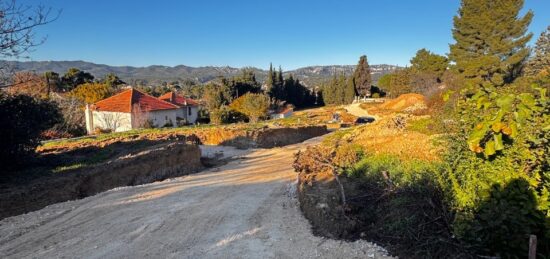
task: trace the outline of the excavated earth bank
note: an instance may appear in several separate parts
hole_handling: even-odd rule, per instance
[[[48,205],[69,200],[79,199],[89,196],[117,187],[143,184],[166,179],[171,177],[180,176],[196,172],[203,168],[201,161],[201,151],[197,145],[190,145],[180,142],[174,142],[162,145],[158,145],[135,154],[131,154],[92,167],[63,174],[53,177],[46,177],[37,179],[23,186],[15,186],[4,189],[0,192],[0,219],[40,209]]]
[[[197,172],[205,167],[201,161],[201,152],[198,145],[188,145],[189,141],[202,144],[233,146],[241,149],[252,148],[266,148],[279,147],[302,142],[302,141],[328,133],[326,126],[303,126],[290,128],[265,128],[250,130],[223,128],[214,128],[183,135],[175,133],[165,134],[148,134],[122,138],[115,138],[99,142],[94,142],[77,145],[70,145],[40,149],[45,153],[55,153],[78,154],[86,156],[86,149],[100,150],[110,146],[122,146],[124,155],[113,157],[105,162],[78,170],[71,170],[46,177],[42,177],[32,180],[28,183],[7,185],[0,190],[0,219],[40,209],[48,205],[69,200],[79,199],[118,187],[144,184]],[[145,147],[136,149],[132,143],[142,142]]]

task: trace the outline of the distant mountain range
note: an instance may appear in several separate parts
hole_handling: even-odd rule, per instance
[[[70,68],[76,68],[90,73],[99,79],[109,73],[113,73],[129,84],[155,84],[163,82],[170,82],[177,81],[182,82],[191,80],[197,83],[202,83],[210,81],[221,76],[228,77],[234,76],[239,74],[241,69],[227,66],[217,67],[212,66],[200,67],[193,67],[182,65],[172,67],[156,65],[144,67],[120,66],[112,66],[82,61],[2,61],[13,71],[33,71],[37,73],[42,73],[48,71],[53,71],[62,75]],[[285,71],[285,75],[291,73],[306,84],[312,86],[328,79],[336,74],[344,73],[347,75],[351,75],[355,69],[355,65],[330,65],[328,66],[309,66],[289,71]],[[371,71],[374,82],[383,75],[394,71],[401,68],[397,66],[381,64],[383,65],[371,65]],[[268,71],[252,67],[247,68],[254,70],[258,81],[264,81]]]

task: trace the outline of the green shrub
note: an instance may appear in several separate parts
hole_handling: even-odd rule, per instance
[[[550,116],[550,107],[544,87],[519,85],[508,85],[503,88],[486,96],[479,94],[472,99],[466,97],[458,102],[456,118],[459,126],[459,131],[449,137],[450,144],[445,161],[448,167],[443,173],[441,185],[445,192],[447,201],[452,207],[456,215],[453,225],[453,231],[457,237],[475,249],[477,253],[489,256],[514,257],[525,257],[529,234],[537,235],[540,244],[538,250],[543,254],[550,254],[550,201],[549,197],[550,183],[549,160]],[[534,83],[526,79],[515,84]]]
[[[394,254],[411,258],[430,258],[469,257],[468,251],[453,237],[451,230],[453,215],[451,210],[444,198],[443,190],[440,186],[440,174],[443,164],[418,160],[404,161],[393,155],[368,155],[346,171],[350,178],[363,183],[363,187],[358,195],[359,199],[350,198],[351,210],[354,214],[348,216],[357,218],[363,223],[362,230],[370,240],[374,240],[383,244]]]
[[[25,95],[7,95],[0,92],[0,136],[2,136],[2,141],[0,141],[0,162],[4,169],[15,166],[23,162],[28,155],[33,154],[35,149],[40,144],[40,134],[54,125],[62,121],[62,117],[58,107],[50,101],[38,99]],[[5,172],[5,170],[0,171]]]
[[[549,245],[546,231],[549,231],[545,225],[545,212],[539,209],[540,202],[535,190],[532,189],[527,181],[523,179],[515,179],[505,185],[497,184],[493,185],[487,198],[478,205],[475,210],[472,217],[464,217],[464,214],[460,214],[455,222],[455,232],[461,235],[461,238],[475,247],[479,254],[488,255],[501,255],[505,257],[517,256],[518,257],[524,257],[528,254],[529,240],[529,235],[535,235],[539,237],[538,252],[543,254],[548,252]]]
[[[227,106],[222,106],[221,108],[213,110],[210,111],[210,123],[217,125],[225,124],[230,123],[242,122],[246,120],[246,116],[238,112],[228,108]]]

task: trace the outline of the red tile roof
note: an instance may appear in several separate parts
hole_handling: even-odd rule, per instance
[[[146,94],[138,90],[132,88],[98,102],[93,105],[93,110],[104,111],[119,112],[130,113],[133,107],[139,107],[141,111],[149,111],[162,110],[175,109],[179,108],[179,107],[169,102],[167,102]]]
[[[192,99],[177,95],[177,94],[173,92],[169,92],[159,97],[159,99],[166,101],[179,106],[198,106],[198,102]]]

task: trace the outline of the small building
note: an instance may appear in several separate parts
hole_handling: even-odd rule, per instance
[[[198,109],[199,105],[196,101],[186,97],[180,96],[173,92],[169,92],[159,97],[158,99],[169,102],[179,107],[180,107],[176,115],[176,120],[178,125],[195,124],[197,120],[198,116]]]
[[[278,119],[287,118],[293,115],[293,108],[289,107],[287,107],[272,113],[270,115],[271,120],[272,119]]]
[[[168,127],[177,125],[177,117],[180,112],[181,107],[172,103],[154,97],[132,88],[90,105],[86,105],[85,115],[87,134],[95,133],[96,129],[118,132],[145,127],[147,125],[154,127]]]

